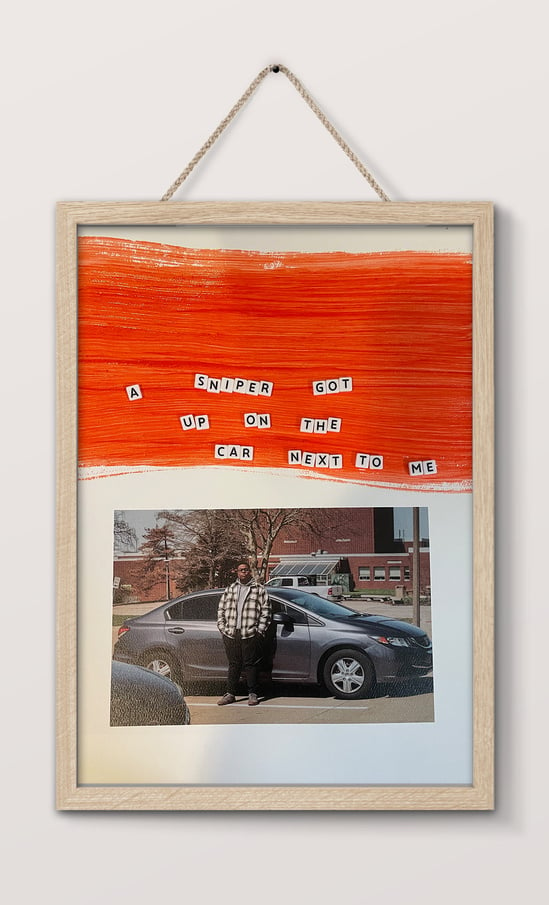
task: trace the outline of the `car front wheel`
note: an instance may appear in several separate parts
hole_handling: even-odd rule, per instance
[[[324,667],[323,674],[324,683],[328,691],[338,698],[343,699],[357,699],[367,697],[371,692],[375,683],[375,676],[373,668],[368,658],[364,654],[350,649],[337,651],[328,657]]]

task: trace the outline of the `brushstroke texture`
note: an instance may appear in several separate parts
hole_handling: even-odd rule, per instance
[[[287,451],[292,448],[344,454],[344,469],[329,473],[312,470],[310,474],[421,489],[421,478],[408,478],[408,460],[435,459],[439,468],[428,484],[471,489],[471,404],[472,382],[471,329],[472,279],[470,254],[397,252],[359,254],[337,253],[264,253],[244,251],[191,249],[121,239],[86,237],[79,239],[79,462],[81,466],[173,466],[214,465],[214,443],[254,445],[254,467],[287,467]],[[233,394],[212,394],[193,388],[195,373],[274,381],[274,392],[270,398]],[[342,417],[342,432],[323,435],[299,433],[301,417]],[[354,392],[313,397],[311,381],[340,376],[353,376]],[[183,432],[178,418],[189,413],[209,415],[211,430]],[[383,454],[384,470],[377,472],[355,469],[356,452]],[[252,411],[271,413],[271,430],[244,429],[243,414]],[[124,387],[139,383],[144,399],[129,402]]]

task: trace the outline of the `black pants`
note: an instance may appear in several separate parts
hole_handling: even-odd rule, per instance
[[[261,654],[259,640],[257,635],[249,638],[241,638],[241,631],[237,630],[233,639],[223,634],[223,640],[229,665],[228,672],[228,693],[236,696],[241,673],[245,672],[248,689],[248,693],[257,693],[257,686],[258,666]]]

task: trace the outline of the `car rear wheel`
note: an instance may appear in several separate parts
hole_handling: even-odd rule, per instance
[[[371,692],[375,683],[375,674],[371,663],[365,655],[352,649],[337,651],[328,657],[323,670],[323,677],[326,688],[336,697],[342,699],[357,699],[367,697]]]
[[[174,662],[169,656],[161,652],[151,652],[143,659],[143,665],[148,669],[175,682],[178,682],[178,672]]]

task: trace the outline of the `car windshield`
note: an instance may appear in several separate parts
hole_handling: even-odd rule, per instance
[[[298,604],[317,616],[329,618],[343,618],[357,615],[356,612],[346,607],[315,595],[295,589],[281,589],[280,598]]]

